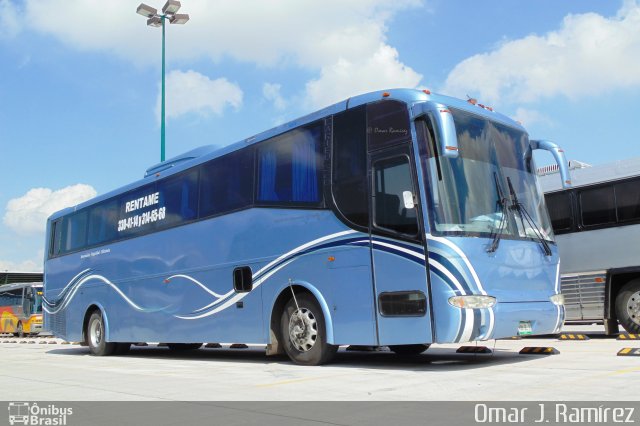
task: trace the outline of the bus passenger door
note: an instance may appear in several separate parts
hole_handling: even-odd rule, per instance
[[[370,209],[371,213],[370,234],[371,241],[373,278],[379,345],[419,344],[432,342],[432,338],[427,271],[425,264],[425,255],[418,199],[418,190],[414,182],[415,171],[408,146],[370,153],[369,160],[371,200]]]

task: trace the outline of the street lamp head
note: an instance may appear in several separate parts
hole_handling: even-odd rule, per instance
[[[189,15],[187,14],[175,14],[169,18],[170,23],[173,24],[185,24],[189,19]]]
[[[143,3],[141,3],[138,7],[136,11],[139,14],[148,18],[150,18],[156,15],[158,10],[154,8]]]
[[[147,20],[147,25],[150,26],[154,27],[158,27],[162,26],[162,21],[160,17],[158,16],[153,16]]]
[[[180,9],[181,5],[180,1],[174,0],[168,0],[164,5],[162,10],[163,14],[174,14]]]

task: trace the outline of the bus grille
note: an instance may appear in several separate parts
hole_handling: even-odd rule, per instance
[[[599,271],[582,274],[563,275],[561,278],[561,291],[565,298],[566,317],[566,321],[596,320],[603,320],[606,277],[606,271]]]

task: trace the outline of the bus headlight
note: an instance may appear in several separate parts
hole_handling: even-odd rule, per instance
[[[478,309],[489,308],[494,307],[497,301],[495,297],[482,295],[467,295],[465,296],[453,296],[448,299],[448,303],[453,306],[458,308],[471,309]]]
[[[550,301],[555,305],[557,306],[561,306],[565,304],[565,299],[563,294],[557,294],[550,297]]]

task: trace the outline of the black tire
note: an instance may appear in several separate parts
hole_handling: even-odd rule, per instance
[[[168,343],[167,345],[170,350],[175,351],[187,351],[198,350],[202,345],[202,343]]]
[[[129,352],[131,345],[131,343],[116,343],[116,347],[114,351],[114,355],[125,355]]]
[[[90,353],[95,356],[108,356],[114,354],[117,347],[117,344],[113,342],[105,342],[105,329],[103,317],[100,311],[93,311],[87,324],[87,328],[85,332],[86,338],[86,342],[90,350]]]
[[[628,333],[636,334],[640,333],[640,281],[632,281],[623,286],[616,298],[615,305],[617,317],[621,324]]]
[[[297,314],[292,321],[292,317],[297,311],[296,301],[292,298],[287,303],[281,316],[280,329],[284,350],[294,363],[302,365],[319,365],[330,361],[338,350],[338,346],[327,344],[327,334],[324,316],[320,306],[314,297],[307,293],[301,293],[296,296],[298,306],[303,315],[302,319],[296,325],[293,321],[300,318]],[[295,334],[298,329],[297,338],[292,340],[291,334]]]
[[[428,349],[431,346],[427,344],[410,344],[408,345],[395,345],[389,346],[389,349],[396,354],[402,356],[416,356],[422,353]]]
[[[23,326],[21,322],[18,322],[17,326],[16,331],[14,334],[14,336],[19,337],[21,338],[25,336],[23,329]]]

